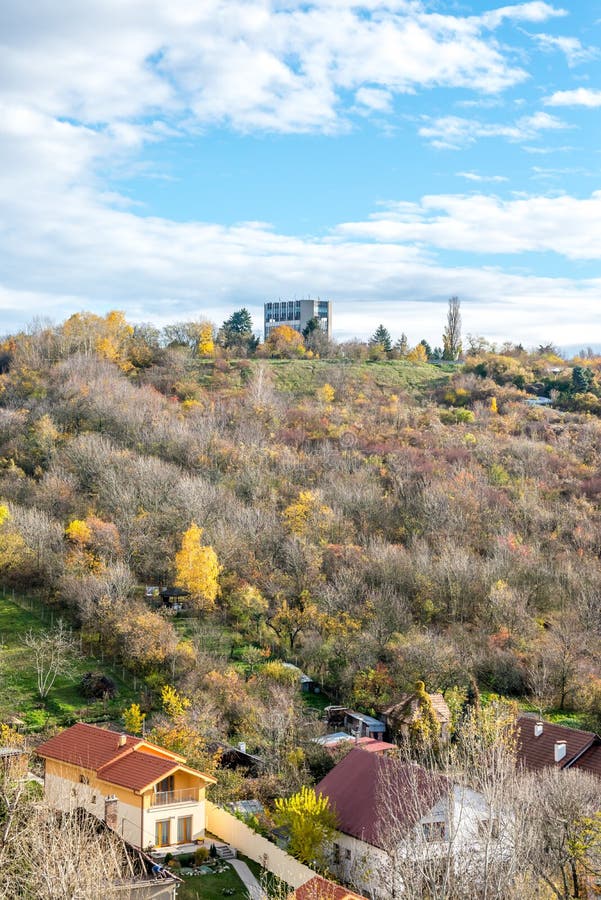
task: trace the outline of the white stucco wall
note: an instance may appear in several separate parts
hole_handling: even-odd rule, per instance
[[[205,817],[206,813],[205,800],[200,801],[192,801],[149,808],[144,811],[144,828],[141,846],[144,848],[155,844],[155,825],[157,821],[170,820],[170,842],[174,845],[177,841],[177,819],[192,816],[192,829],[191,840],[203,839],[205,832]]]
[[[49,803],[56,808],[66,811],[83,808],[104,821],[105,815],[105,800],[107,796],[112,795],[109,787],[106,794],[97,787],[72,781],[52,773],[46,772],[45,779],[45,796]],[[117,805],[117,832],[131,843],[137,846],[142,846],[140,841],[141,823],[141,807],[129,804],[118,798]]]
[[[252,830],[243,822],[225,810],[209,802],[207,804],[207,829],[218,837],[263,866],[293,888],[298,888],[315,876],[316,872],[295,859],[280,848]]]
[[[488,807],[482,795],[467,788],[455,786],[449,803],[446,799],[439,802],[419,822],[405,846],[399,847],[399,855],[406,856],[413,853],[423,853],[427,859],[445,858],[449,853],[461,855],[473,861],[476,874],[483,849],[483,843],[480,836],[479,823],[488,819],[489,815]],[[398,872],[394,893],[392,884],[393,872],[388,855],[385,851],[349,835],[339,833],[334,840],[339,849],[339,862],[331,861],[332,871],[343,881],[358,891],[380,900],[388,900],[393,894],[402,895],[403,886]],[[445,839],[428,841],[423,835],[423,824],[445,822]]]

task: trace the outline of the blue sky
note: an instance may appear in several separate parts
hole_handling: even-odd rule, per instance
[[[311,294],[334,300],[334,332],[339,338],[368,336],[381,321],[396,335],[439,342],[448,296],[461,297],[465,331],[491,338],[566,344],[601,343],[601,0],[507,3],[400,0],[321,0],[312,4],[290,0],[169,0],[35,1],[0,11],[0,165],[0,332],[12,331],[39,315],[58,321],[75,311],[123,309],[132,321],[166,322],[203,316],[219,324],[235,307],[249,306],[259,327],[263,300]]]

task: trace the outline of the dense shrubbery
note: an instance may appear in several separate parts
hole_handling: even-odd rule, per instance
[[[80,690],[82,695],[87,698],[96,699],[113,699],[118,693],[116,683],[108,676],[99,672],[87,672],[80,681]]]
[[[369,348],[347,347],[345,359],[229,360],[235,350],[215,343],[216,360],[208,358],[205,334],[181,331],[166,348],[149,329],[132,329],[118,316],[101,320],[82,316],[77,322],[9,339],[0,384],[0,495],[8,513],[0,527],[1,580],[17,589],[39,587],[48,602],[67,608],[87,641],[140,675],[154,694],[167,682],[176,683],[192,700],[187,725],[210,739],[246,740],[251,749],[269,749],[274,768],[260,790],[275,797],[282,786],[268,783],[272,773],[298,786],[301,772],[323,772],[323,761],[305,751],[316,724],[304,718],[296,684],[268,659],[292,658],[334,697],[376,711],[382,696],[394,696],[422,678],[429,689],[466,691],[474,675],[487,690],[536,697],[537,706],[574,708],[598,722],[601,549],[601,422],[588,414],[527,407],[523,390],[559,390],[562,404],[578,407],[599,382],[594,359],[568,373],[569,390],[561,392],[563,372],[542,355],[480,353],[454,374],[406,360],[365,361]],[[183,624],[141,590],[141,585],[171,585],[178,579],[176,556],[192,523],[202,530],[202,548],[212,548],[220,588]]]

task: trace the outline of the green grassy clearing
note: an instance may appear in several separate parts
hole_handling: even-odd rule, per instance
[[[338,385],[340,394],[360,392],[362,385],[375,385],[383,391],[405,391],[415,394],[446,381],[455,368],[412,363],[405,360],[358,361],[335,359],[250,359],[244,360],[219,361],[224,370],[218,371],[213,360],[191,360],[188,365],[190,374],[199,385],[211,389],[215,377],[222,388],[225,383],[235,390],[242,387],[247,376],[242,374],[240,365],[251,371],[258,365],[267,365],[274,375],[276,387],[280,390],[300,397],[313,395],[316,389],[332,380]]]
[[[303,701],[307,707],[317,710],[321,712],[329,705],[332,703],[332,700],[323,693],[316,694],[307,692],[302,692],[302,697]]]
[[[299,395],[312,395],[318,387],[332,380],[342,384],[341,393],[350,392],[355,393],[360,391],[363,384],[375,385],[384,391],[407,391],[411,393],[435,386],[448,378],[448,373],[438,367],[426,364],[415,364],[400,360],[388,360],[369,362],[353,362],[337,360],[267,360],[269,365],[275,375],[277,387],[281,390]],[[259,361],[253,360],[250,365],[257,365]]]
[[[239,898],[246,897],[246,888],[234,870],[228,865],[227,870],[219,874],[209,874],[189,877],[182,875],[183,883],[178,889],[177,895],[179,900],[196,900],[200,898],[204,900],[223,900],[224,895]],[[234,894],[224,894],[224,891],[234,891]]]
[[[59,676],[45,702],[41,701],[37,693],[36,672],[22,639],[28,631],[39,632],[50,628],[50,622],[44,623],[34,611],[29,611],[5,595],[0,594],[0,684],[0,718],[15,714],[25,721],[29,730],[36,731],[49,726],[70,724],[76,720],[97,721],[103,718],[118,719],[123,711],[135,698],[132,688],[125,684],[110,665],[90,657],[75,657],[72,661],[72,677]],[[102,671],[114,680],[118,689],[118,696],[113,701],[89,700],[80,694],[78,686],[83,675],[89,671]]]
[[[585,714],[570,710],[548,709],[543,712],[543,720],[567,727],[590,731],[591,729],[587,723]],[[531,713],[538,713],[539,709],[536,707],[525,698],[517,698],[517,703],[520,711]],[[485,704],[489,703],[491,698],[498,696],[492,692],[484,690],[480,692],[481,701]]]

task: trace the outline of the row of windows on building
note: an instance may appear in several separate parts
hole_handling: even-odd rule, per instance
[[[297,321],[301,319],[301,300],[294,301],[283,301],[269,302],[265,304],[265,315],[267,320],[274,321]],[[317,306],[317,316],[321,319],[327,319],[328,315],[328,301],[318,301]]]
[[[301,316],[301,301],[282,301],[278,302],[268,303],[265,305],[266,317],[275,321],[287,321],[300,320]]]

